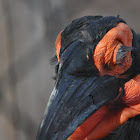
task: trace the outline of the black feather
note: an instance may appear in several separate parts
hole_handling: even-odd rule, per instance
[[[111,134],[101,140],[140,140],[140,115],[139,115],[135,117],[131,119],[130,119],[122,125],[119,127],[114,131],[110,133]]]

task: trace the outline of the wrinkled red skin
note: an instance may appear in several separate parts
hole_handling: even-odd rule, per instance
[[[140,114],[140,75],[138,75],[126,83],[125,84],[124,89],[125,87],[125,94],[121,101],[125,106],[126,107],[123,106],[114,110],[112,105],[106,105],[101,108],[87,119],[83,124],[81,124],[67,140],[95,140],[100,139],[104,137],[117,127],[121,125],[127,121],[128,119]],[[128,52],[126,57],[122,60],[122,62],[121,66],[117,65],[116,62],[116,54],[120,46],[123,45],[130,47],[132,47],[132,41],[133,37],[132,33],[130,29],[127,25],[123,23],[119,23],[116,27],[113,28],[109,31],[106,34],[102,39],[97,45],[94,52],[93,57],[93,61],[99,72],[99,75],[104,76],[102,75],[107,75],[114,76],[122,78],[126,77],[129,75],[121,76],[119,75],[125,72],[125,71],[131,67],[132,63],[131,52]],[[61,45],[61,35],[62,31],[61,31],[57,38],[56,43],[56,54],[58,59],[58,63],[60,60],[59,56]],[[110,68],[108,69],[104,68],[106,64]]]
[[[99,72],[99,75],[106,75],[115,76],[113,75],[120,77],[120,74],[124,73],[128,68],[130,68],[132,63],[131,52],[128,52],[127,57],[122,60],[122,62],[121,66],[117,65],[116,62],[116,55],[119,48],[122,45],[130,47],[132,47],[132,37],[133,39],[132,33],[130,29],[127,25],[123,23],[119,23],[118,25],[106,33],[106,34],[102,39],[97,45],[94,52],[93,59],[94,63],[97,68]],[[105,65],[109,66],[110,69],[105,69]]]

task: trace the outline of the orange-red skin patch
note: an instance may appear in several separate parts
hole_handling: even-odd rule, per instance
[[[60,61],[60,57],[59,54],[60,56],[61,43],[61,37],[62,39],[61,35],[63,31],[63,29],[58,35],[55,42],[56,50],[56,55],[59,63]]]
[[[115,61],[116,61],[116,55],[119,48],[122,45],[130,47],[132,47],[132,41],[133,37],[132,33],[130,29],[126,24],[122,23],[118,23],[118,25],[110,30],[106,34],[102,39],[97,45],[94,52],[93,59],[94,63],[98,70],[100,75],[104,75],[117,76],[121,77],[118,75],[123,73],[128,69],[129,69],[132,63],[131,52],[128,52],[127,57],[123,59],[122,64],[122,66],[117,65]],[[109,65],[110,69],[105,69],[105,65]]]
[[[125,94],[123,98],[123,100],[127,106],[132,106],[136,105],[140,103],[140,74],[138,75],[125,84],[124,89],[125,87]]]

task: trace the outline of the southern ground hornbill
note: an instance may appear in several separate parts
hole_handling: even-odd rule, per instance
[[[54,89],[52,93],[37,136],[37,140],[94,140],[98,139],[111,140],[140,140],[140,74],[140,37],[133,30],[129,28],[125,21],[118,16],[116,17],[108,16],[110,17],[94,16],[87,16],[75,20],[62,31],[59,34],[56,40],[56,56],[57,60],[56,73],[56,81]]]

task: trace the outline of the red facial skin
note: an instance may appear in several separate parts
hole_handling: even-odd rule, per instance
[[[79,126],[67,140],[95,140],[100,139],[106,136],[113,130],[127,121],[128,119],[140,114],[140,75],[138,75],[126,83],[125,84],[124,89],[125,87],[125,94],[121,101],[123,105],[122,107],[114,109],[114,105],[112,104],[105,105],[88,118],[84,123]],[[121,45],[132,47],[132,41],[133,37],[132,33],[130,29],[126,24],[122,23],[118,23],[118,25],[110,30],[106,34],[102,39],[97,45],[94,52],[93,57],[93,59],[94,63],[98,70],[100,76],[107,75],[123,78],[127,77],[128,75],[121,76],[120,74],[124,73],[127,70],[131,67],[132,63],[131,53],[130,50],[127,54],[127,57],[124,57],[122,61],[121,65],[117,65],[116,62],[116,55],[118,50]],[[61,33],[64,31],[61,31],[58,36],[56,40],[56,53],[58,60],[60,63],[60,59],[59,55],[61,46]],[[105,65],[109,67],[105,69]]]
[[[56,50],[56,54],[58,61],[59,63],[60,61],[60,55],[59,57],[61,46],[61,35],[63,31],[63,29],[58,35],[56,41],[55,42]]]
[[[116,55],[119,48],[122,45],[130,47],[132,47],[132,37],[133,39],[132,33],[130,29],[127,25],[123,23],[119,23],[116,27],[112,28],[111,30],[107,32],[100,42],[98,43],[96,47],[93,55],[93,59],[94,63],[98,70],[100,75],[103,76],[101,75],[119,76],[120,78],[119,74],[121,74],[125,72],[131,66],[132,62],[131,54],[130,50],[127,54],[127,57],[122,60],[121,68],[120,66],[116,64]],[[111,70],[105,69],[105,67],[106,64],[110,69]]]

